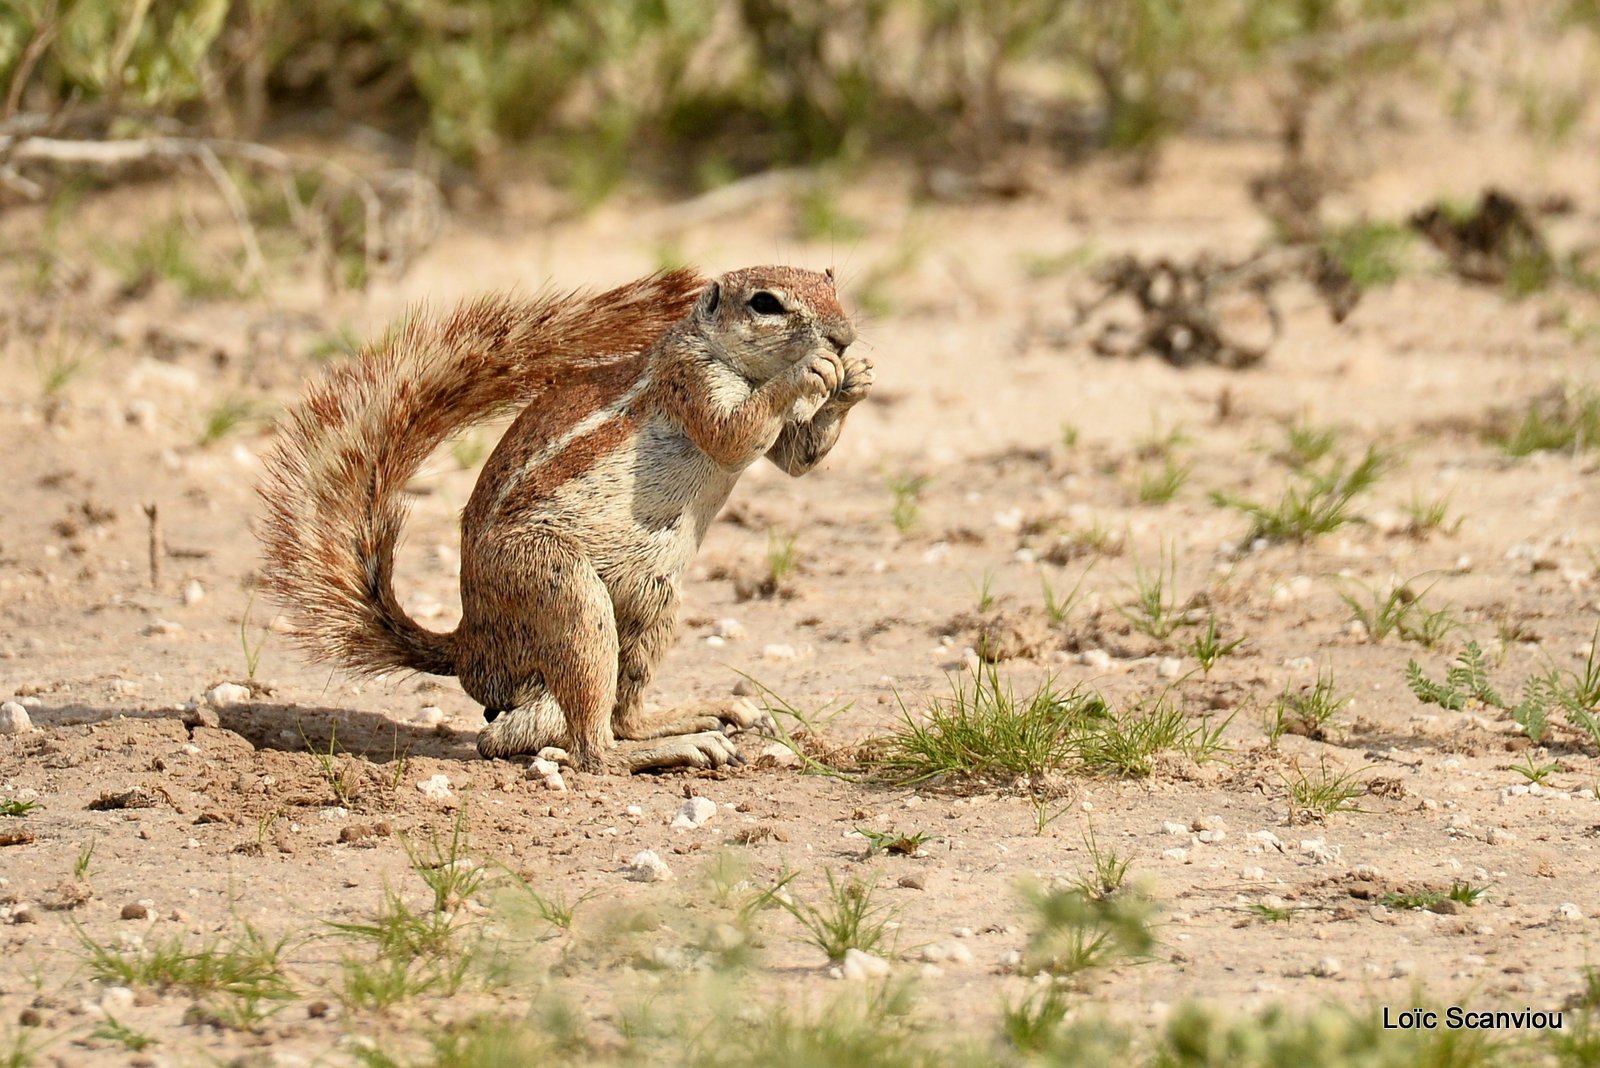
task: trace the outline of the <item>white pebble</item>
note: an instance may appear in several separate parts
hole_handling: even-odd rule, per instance
[[[179,623],[157,618],[144,628],[142,633],[148,637],[175,637],[183,633],[184,627]]]
[[[885,976],[890,973],[890,966],[887,960],[852,947],[846,951],[841,967],[843,978],[851,980],[860,980]]]
[[[740,621],[731,617],[725,617],[716,620],[713,626],[713,632],[714,636],[731,641],[743,640],[747,635],[746,629]]]
[[[421,708],[411,717],[411,722],[423,727],[437,727],[445,721],[446,715],[443,709],[438,706],[429,705]]]
[[[1324,839],[1306,839],[1299,843],[1300,852],[1310,856],[1316,865],[1332,864],[1336,863],[1342,851],[1342,846],[1329,846]]]
[[[101,991],[98,1001],[98,1007],[108,1014],[125,1012],[133,1007],[135,1002],[135,994],[129,987],[116,985],[106,987]]]
[[[1189,850],[1181,848],[1174,848],[1163,851],[1161,855],[1163,859],[1181,863],[1187,863]]]
[[[701,826],[714,816],[717,810],[716,803],[708,798],[697,796],[686,800],[671,822],[672,827],[678,829],[692,829]]]
[[[25,733],[34,729],[26,708],[21,704],[13,701],[7,701],[0,705],[0,735],[9,735]]]
[[[1328,978],[1337,976],[1343,968],[1339,960],[1332,957],[1325,957],[1318,960],[1310,969],[1310,974],[1317,977]]]
[[[1182,673],[1183,665],[1182,659],[1178,657],[1164,657],[1158,662],[1157,673],[1159,677],[1167,679],[1175,679]]]
[[[205,590],[202,584],[197,580],[191,578],[183,587],[181,594],[182,605],[188,606],[198,603],[205,598]]]
[[[1185,824],[1174,821],[1164,821],[1161,825],[1161,830],[1164,834],[1171,835],[1187,835],[1189,832],[1189,827]]]
[[[1578,922],[1584,920],[1583,912],[1575,903],[1566,902],[1559,905],[1555,911],[1555,919],[1560,922]]]
[[[1090,668],[1097,671],[1110,671],[1112,664],[1112,657],[1103,649],[1089,649],[1083,651],[1079,657],[1081,663]]]
[[[454,796],[449,779],[445,774],[437,774],[416,783],[417,788],[423,795],[432,799],[441,800]]]
[[[970,963],[973,959],[972,954],[966,945],[959,941],[932,942],[921,949],[921,959],[926,962],[935,963]]]
[[[625,870],[628,879],[638,882],[663,882],[674,878],[671,870],[662,858],[654,851],[646,850],[635,854],[627,863]]]
[[[215,708],[221,708],[248,702],[252,695],[249,688],[239,684],[228,682],[224,682],[213,687],[205,693],[205,700]]]
[[[1517,835],[1508,829],[1496,827],[1490,829],[1486,837],[1487,843],[1491,845],[1499,845],[1511,843],[1517,841]]]
[[[800,756],[790,747],[780,742],[772,742],[760,750],[759,756],[770,757],[777,766],[797,766],[800,762]]]
[[[1250,866],[1242,869],[1240,873],[1240,878],[1249,881],[1257,881],[1264,880],[1266,876],[1264,868],[1259,866]]]
[[[528,779],[539,778],[547,789],[559,792],[566,792],[568,788],[561,774],[559,764],[554,761],[540,758],[536,758],[531,764],[527,775]],[[638,806],[630,806],[631,811]]]
[[[1394,962],[1389,973],[1391,978],[1403,978],[1413,974],[1416,966],[1414,961],[1407,959],[1402,959]]]
[[[797,652],[793,644],[781,643],[772,643],[764,646],[762,652],[762,658],[767,660],[780,661],[794,660],[797,656]]]

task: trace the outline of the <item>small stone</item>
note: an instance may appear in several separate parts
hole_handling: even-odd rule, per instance
[[[1182,658],[1177,657],[1164,657],[1158,662],[1157,669],[1158,676],[1165,679],[1177,679],[1182,672],[1183,666]]]
[[[197,580],[191,579],[183,586],[180,597],[183,605],[188,606],[194,605],[205,598],[205,590],[202,584]]]
[[[1580,922],[1584,918],[1582,910],[1575,903],[1566,902],[1559,905],[1555,911],[1555,919],[1559,922]]]
[[[641,882],[663,882],[673,878],[673,874],[663,859],[655,851],[646,850],[638,853],[629,859],[625,868],[626,877],[632,881]]]
[[[713,635],[728,641],[736,641],[744,639],[747,635],[746,629],[740,621],[731,617],[723,617],[715,621],[712,631]]]
[[[1403,978],[1412,975],[1415,971],[1416,966],[1414,961],[1407,959],[1402,959],[1394,962],[1389,973],[1391,978]]]
[[[430,705],[420,708],[411,718],[411,722],[424,727],[437,727],[445,721],[446,715],[443,709],[438,706]]]
[[[1496,827],[1490,829],[1486,837],[1487,843],[1491,845],[1499,845],[1511,843],[1517,841],[1517,835],[1508,829]]]
[[[120,917],[124,920],[143,920],[149,918],[149,910],[147,906],[138,902],[133,902],[124,905],[121,910]]]
[[[32,730],[33,726],[27,710],[22,704],[12,701],[7,701],[0,705],[0,735],[12,735],[24,733]]]
[[[920,954],[923,961],[931,963],[970,963],[973,957],[969,948],[959,940],[931,943],[923,947]]]
[[[1227,834],[1226,830],[1217,830],[1205,830],[1198,833],[1197,837],[1200,842],[1206,844],[1213,844],[1226,840]]]
[[[142,632],[143,636],[169,638],[181,635],[184,630],[182,624],[158,618],[145,627]]]
[[[1021,966],[1023,958],[1022,953],[1016,949],[1010,949],[1003,953],[1000,958],[999,963],[1002,968],[1015,969]]]
[[[135,1003],[135,994],[129,987],[116,985],[106,987],[101,991],[97,1004],[102,1011],[111,1014],[125,1012],[133,1007]]]
[[[764,646],[761,654],[763,659],[774,661],[787,661],[796,659],[798,653],[792,644],[782,643],[772,643]]]
[[[890,973],[890,966],[887,960],[853,947],[847,950],[841,966],[843,977],[849,980],[860,980],[885,976]]]
[[[1165,859],[1180,863],[1187,863],[1189,852],[1186,848],[1172,848],[1162,852],[1161,857]]]
[[[1250,866],[1242,869],[1240,873],[1240,878],[1249,881],[1257,881],[1264,880],[1266,876],[1264,868],[1259,866]]]
[[[758,755],[770,759],[776,766],[798,766],[801,762],[800,755],[790,746],[780,742],[771,742],[762,748]]]
[[[1228,825],[1221,817],[1213,815],[1206,815],[1194,818],[1188,828],[1197,832],[1218,830],[1223,831],[1228,830]]]
[[[217,685],[205,692],[205,700],[216,709],[249,702],[252,696],[249,688],[240,684],[225,682]]]
[[[18,1022],[19,1026],[34,1028],[41,1027],[44,1022],[42,1014],[35,1008],[29,1007],[23,1009],[18,1015]]]
[[[897,882],[898,887],[909,889],[922,890],[925,888],[925,881],[923,876],[916,874],[909,874],[900,877]]]
[[[1161,830],[1163,834],[1178,836],[1185,836],[1189,834],[1189,826],[1185,824],[1174,821],[1164,821],[1161,825]]]
[[[686,800],[671,822],[671,826],[676,829],[692,829],[701,826],[716,814],[717,807],[715,802],[705,797],[695,796]]]
[[[437,800],[451,799],[453,793],[449,779],[445,774],[437,774],[416,783],[416,787],[424,796]]]
[[[1112,658],[1109,653],[1101,649],[1088,649],[1080,653],[1079,659],[1082,664],[1096,671],[1110,671],[1112,664]]]
[[[1299,851],[1303,854],[1310,856],[1316,865],[1332,864],[1337,861],[1342,850],[1340,846],[1329,846],[1323,838],[1301,840],[1299,844]]]
[[[1325,957],[1318,960],[1310,969],[1310,974],[1317,977],[1330,978],[1337,976],[1342,971],[1342,964],[1334,957]]]
[[[1447,823],[1447,829],[1452,830],[1466,830],[1474,827],[1474,821],[1472,816],[1467,813],[1459,813],[1451,816]]]
[[[559,792],[566,792],[568,788],[561,774],[560,767],[557,762],[537,757],[528,768],[527,779],[539,779],[547,789]]]
[[[747,677],[741,677],[734,685],[732,689],[732,694],[736,696],[752,696],[758,692],[758,687],[752,680]]]

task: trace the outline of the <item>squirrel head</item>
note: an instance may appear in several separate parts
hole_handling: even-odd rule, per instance
[[[765,382],[812,355],[829,349],[840,354],[855,340],[855,330],[838,301],[831,271],[820,273],[783,266],[761,266],[732,271],[708,283],[693,312],[697,331],[716,355],[754,382]]]

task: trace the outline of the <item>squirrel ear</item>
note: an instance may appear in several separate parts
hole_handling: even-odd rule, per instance
[[[721,287],[719,281],[711,281],[707,286],[698,303],[697,312],[700,318],[710,320],[714,317],[720,305],[721,299]]]

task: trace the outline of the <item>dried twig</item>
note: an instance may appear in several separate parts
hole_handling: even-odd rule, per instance
[[[143,505],[143,510],[148,520],[148,560],[150,584],[152,589],[159,589],[161,578],[161,563],[165,553],[164,538],[159,518],[158,507],[154,501]]]

